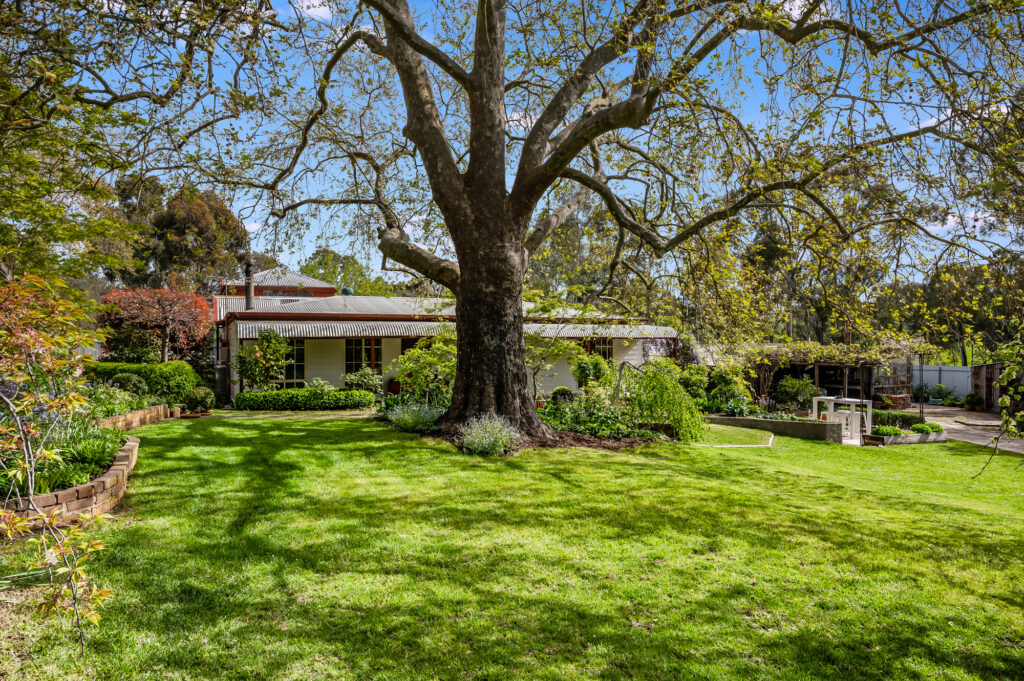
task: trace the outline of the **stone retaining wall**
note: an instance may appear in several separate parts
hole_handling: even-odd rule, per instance
[[[170,416],[170,411],[167,405],[157,405],[146,408],[132,411],[119,415],[95,420],[96,425],[101,428],[114,428],[122,430],[129,430],[146,425],[162,421]]]
[[[742,417],[708,416],[707,419],[709,423],[764,430],[783,436],[842,443],[842,424],[819,421],[790,421]]]
[[[64,519],[72,519],[83,513],[106,513],[113,509],[121,499],[125,491],[128,478],[136,463],[139,444],[138,438],[129,438],[115,457],[112,465],[103,475],[83,485],[63,490],[34,496],[34,501],[40,513],[47,514],[59,509]],[[11,501],[4,507],[16,511],[16,515],[29,515],[27,500],[20,502]]]

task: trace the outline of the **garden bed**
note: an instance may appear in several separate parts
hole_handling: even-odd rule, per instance
[[[909,433],[898,435],[890,435],[886,436],[869,434],[863,435],[863,445],[882,446],[908,444],[942,443],[947,441],[947,437],[945,432],[934,432],[930,433]]]
[[[110,468],[100,476],[82,485],[58,491],[35,495],[33,498],[39,513],[44,514],[60,511],[64,519],[72,519],[82,514],[106,513],[113,509],[121,499],[127,486],[127,480],[136,463],[139,440],[135,438],[129,438],[116,455]],[[29,510],[27,499],[8,502],[2,508],[15,511],[15,515],[26,516],[36,513]]]
[[[714,416],[710,415],[706,418],[709,423],[770,431],[774,434],[805,439],[842,443],[842,427],[841,423],[768,419],[745,417]]]

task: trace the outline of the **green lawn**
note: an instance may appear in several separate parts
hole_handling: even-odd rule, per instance
[[[754,445],[767,446],[771,441],[772,435],[769,431],[716,424],[710,424],[709,429],[709,435],[706,442],[700,444],[723,445],[735,446],[740,445],[747,446]]]
[[[0,678],[23,679],[842,679],[1024,679],[1024,469],[1019,458],[1000,456],[980,479],[971,480],[987,455],[981,448],[959,444],[859,449],[776,437],[773,448],[723,449],[657,445],[633,452],[529,451],[510,459],[477,459],[363,419],[211,419],[159,423],[136,431],[143,443],[124,512],[103,534],[110,547],[99,556],[93,574],[115,594],[84,658],[78,659],[64,632],[32,623],[28,638],[0,635]],[[17,546],[0,555],[0,572],[20,566]]]

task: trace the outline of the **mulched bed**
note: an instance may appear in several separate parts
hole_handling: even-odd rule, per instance
[[[513,446],[514,451],[539,448],[584,448],[617,451],[635,448],[649,443],[642,438],[626,438],[620,439],[604,438],[573,432],[555,430],[552,437],[520,437]],[[443,431],[428,434],[458,447],[461,434]]]

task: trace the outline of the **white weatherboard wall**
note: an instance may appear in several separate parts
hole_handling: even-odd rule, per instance
[[[391,365],[394,360],[398,358],[401,353],[401,338],[382,338],[381,352],[382,356],[380,365],[380,369],[384,376],[384,380],[387,381],[395,376],[395,370]]]
[[[923,366],[924,374],[924,382],[926,386],[932,387],[940,383],[952,389],[956,396],[962,397],[971,392],[971,367],[934,365],[927,365]],[[915,364],[913,368],[913,386],[919,386],[921,373],[919,366]]]
[[[318,377],[339,388],[343,384],[342,375],[344,371],[344,341],[340,339],[305,339],[305,380]]]
[[[563,386],[574,390],[578,387],[565,359],[561,359],[548,370],[537,375],[537,393],[551,393],[555,388]],[[622,339],[613,339],[613,358],[620,362],[626,362],[634,366],[639,366],[644,362],[643,351],[643,341],[633,341]]]

